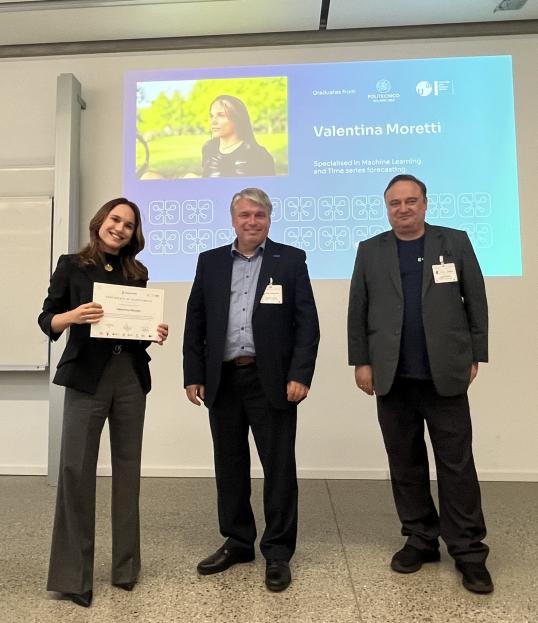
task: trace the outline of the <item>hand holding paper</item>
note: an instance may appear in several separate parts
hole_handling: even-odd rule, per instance
[[[168,327],[163,324],[164,291],[159,289],[95,283],[93,301],[101,305],[104,312],[103,318],[97,324],[91,324],[90,337],[116,339],[148,340],[161,342],[166,339]]]

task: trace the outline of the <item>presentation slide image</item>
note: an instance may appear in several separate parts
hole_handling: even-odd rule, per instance
[[[141,207],[147,244],[141,258],[147,264],[153,281],[188,281],[193,278],[198,253],[233,241],[229,205],[234,192],[250,186],[260,187],[270,195],[274,207],[270,237],[306,250],[310,274],[314,279],[349,279],[358,243],[388,228],[382,190],[394,175],[411,173],[428,184],[428,222],[467,230],[485,275],[521,275],[520,229],[511,56],[489,56],[320,64],[139,71],[125,75],[124,151],[124,192]]]
[[[141,81],[137,83],[136,131],[136,176],[142,180],[171,179],[194,179],[202,177],[225,177],[286,175],[288,171],[287,134],[287,80],[285,76],[220,79],[179,80],[159,80]]]

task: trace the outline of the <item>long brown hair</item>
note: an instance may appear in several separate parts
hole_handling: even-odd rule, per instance
[[[135,218],[135,225],[132,237],[127,245],[120,249],[119,256],[123,275],[126,280],[147,282],[148,276],[146,267],[134,257],[146,246],[142,231],[140,210],[136,204],[123,197],[110,200],[101,207],[93,217],[89,224],[90,241],[78,254],[83,265],[102,265],[106,264],[105,255],[100,245],[99,230],[111,211],[118,205],[128,205],[133,211]]]
[[[233,124],[235,132],[240,140],[244,141],[253,145],[257,145],[248,110],[243,101],[236,97],[229,95],[222,94],[214,99],[210,105],[209,110],[217,102],[223,106],[227,116]]]

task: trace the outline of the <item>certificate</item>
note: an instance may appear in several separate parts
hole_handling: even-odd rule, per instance
[[[91,325],[90,336],[97,338],[124,339],[158,341],[157,327],[163,320],[164,291],[160,289],[115,285],[95,282],[93,293],[93,302],[101,304],[104,312],[103,318],[97,323]]]

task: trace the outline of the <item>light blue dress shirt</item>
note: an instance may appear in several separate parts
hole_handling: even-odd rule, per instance
[[[229,361],[241,356],[255,356],[255,348],[252,327],[252,316],[255,296],[260,269],[263,257],[265,242],[258,247],[252,257],[248,258],[240,253],[237,248],[237,241],[234,241],[231,250],[233,261],[228,322],[224,353],[224,361]]]

